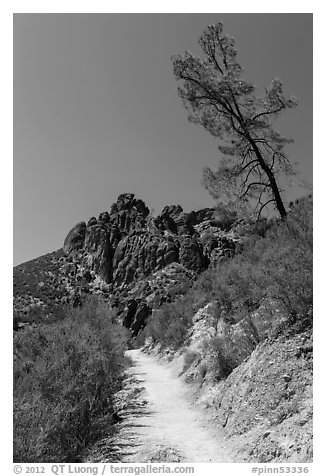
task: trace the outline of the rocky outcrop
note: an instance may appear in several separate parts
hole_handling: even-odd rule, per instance
[[[138,230],[144,228],[146,225],[146,218],[149,214],[149,210],[143,201],[134,197],[134,194],[128,193],[120,195],[116,203],[111,206],[110,219],[110,224],[118,228],[121,233],[128,233],[133,230]]]
[[[83,289],[91,292],[102,293],[118,311],[121,321],[136,334],[141,328],[155,306],[170,300],[187,289],[196,275],[208,267],[211,262],[226,254],[234,252],[237,239],[229,232],[225,232],[218,225],[214,209],[205,209],[197,211],[185,212],[180,205],[167,205],[156,218],[151,217],[148,208],[142,200],[135,198],[134,194],[126,193],[120,195],[109,211],[101,212],[98,217],[92,217],[86,222],[78,223],[68,234],[64,242],[64,251],[68,258],[73,258],[74,269],[69,272],[70,279],[74,279],[83,284]],[[104,290],[105,285],[110,285],[108,289]]]
[[[162,268],[171,262],[178,261],[178,248],[175,242],[167,238],[163,235],[151,233],[145,230],[135,231],[130,233],[120,241],[116,249],[113,262],[114,274],[114,282],[118,285],[125,284],[129,284],[133,281],[149,275]]]
[[[68,233],[63,246],[64,256],[61,268],[64,276],[61,280],[68,293],[61,298],[76,303],[84,293],[101,294],[115,308],[121,321],[136,335],[143,326],[153,310],[162,303],[170,301],[187,290],[198,274],[208,267],[210,263],[234,252],[238,239],[221,221],[221,217],[216,215],[215,210],[208,208],[197,211],[185,212],[180,205],[165,206],[160,214],[155,218],[151,216],[145,203],[130,193],[120,194],[110,209],[90,218],[87,222],[80,222]]]
[[[80,305],[87,294],[99,295],[115,309],[118,319],[131,329],[133,336],[137,334],[155,309],[165,302],[170,302],[187,291],[199,274],[213,262],[226,255],[232,254],[241,239],[235,231],[224,225],[221,216],[217,216],[214,209],[185,212],[180,205],[170,205],[163,208],[162,212],[155,217],[151,216],[145,203],[130,193],[120,194],[110,209],[77,224],[69,232],[64,240],[63,249],[51,255],[42,257],[17,267],[14,278],[14,300],[15,314],[19,322],[37,322],[54,318],[61,313],[60,308],[69,302],[76,306]]]
[[[63,249],[66,254],[70,254],[74,252],[77,252],[82,249],[84,244],[86,231],[86,224],[85,222],[81,222],[77,224],[70,230],[64,241]]]
[[[161,230],[167,230],[180,235],[185,234],[189,234],[191,235],[195,233],[195,231],[193,227],[196,223],[196,212],[185,213],[180,205],[171,205],[165,207],[155,220],[156,227]]]
[[[115,250],[111,244],[111,235],[110,230],[104,222],[97,222],[95,218],[87,227],[85,236],[84,249],[84,261],[88,268],[95,271],[97,273],[107,282],[112,282],[112,258]]]
[[[132,287],[128,289],[126,296],[123,297],[123,293],[116,291],[116,306],[118,310],[118,316],[123,325],[131,329],[133,336],[137,335],[139,331],[143,328],[153,312],[160,307],[163,303],[172,301],[178,296],[185,294],[193,283],[197,274],[189,270],[179,263],[174,262],[157,271],[146,278],[138,280]]]
[[[202,244],[196,236],[186,235],[181,238],[180,244],[180,263],[188,269],[190,269],[198,273],[202,271],[207,268],[209,263],[209,259],[206,259],[203,252],[203,248]]]

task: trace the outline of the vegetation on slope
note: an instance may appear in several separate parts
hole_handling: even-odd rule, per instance
[[[62,250],[56,251],[26,262],[14,267],[13,274],[14,306],[14,328],[17,328],[18,322],[31,323],[35,323],[58,319],[59,315],[62,315],[62,297],[67,293],[61,281],[61,272],[60,267],[64,258]]]
[[[250,233],[243,247],[231,258],[225,259],[201,274],[194,286],[182,298],[162,307],[153,317],[145,329],[145,336],[150,337],[155,346],[159,344],[162,350],[180,360],[180,372],[185,380],[196,384],[198,400],[213,411],[215,421],[222,427],[234,455],[244,461],[259,462],[312,462],[312,314],[313,294],[312,271],[312,197],[306,197],[292,206],[285,220],[271,221],[260,236]]]
[[[63,320],[50,324],[40,325],[36,328],[26,328],[14,334],[14,462],[78,462],[78,456],[85,447],[111,430],[114,422],[113,394],[121,388],[123,372],[126,364],[124,352],[127,346],[127,330],[114,322],[108,308],[95,298],[91,298],[83,307],[69,310]]]
[[[193,323],[192,316],[200,308],[210,302],[214,302],[214,310],[215,327],[222,318],[231,325],[245,320],[257,330],[258,337],[263,335],[266,327],[272,328],[266,303],[272,303],[272,307],[278,309],[286,318],[286,325],[295,331],[299,332],[312,325],[312,303],[313,299],[312,266],[312,197],[306,197],[293,206],[285,220],[276,221],[272,220],[256,233],[248,232],[247,239],[239,251],[231,258],[224,259],[201,274],[194,286],[181,298],[172,303],[161,307],[155,314],[145,329],[145,335],[165,347],[177,349],[188,342],[189,330]],[[227,360],[228,373],[240,363],[232,349],[232,339],[224,349],[220,346],[219,352],[211,352],[219,359]],[[265,304],[265,314],[259,322],[253,320],[252,314]]]

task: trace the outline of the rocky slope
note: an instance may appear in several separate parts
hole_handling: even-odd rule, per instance
[[[271,462],[288,462],[303,463],[312,462],[313,454],[313,429],[312,332],[308,330],[299,334],[287,334],[263,340],[250,352],[249,347],[247,356],[227,377],[221,378],[217,369],[210,368],[207,350],[211,336],[207,333],[204,346],[202,333],[200,342],[195,346],[194,342],[188,347],[168,356],[168,360],[179,368],[181,378],[193,386],[196,402],[211,412],[215,427],[223,431],[227,445],[236,460],[250,462],[266,463]],[[210,306],[206,306],[200,314],[207,315]],[[253,332],[243,333],[244,339],[249,339]],[[147,351],[156,353],[158,349],[148,346]]]
[[[131,329],[134,336],[144,326],[148,317],[154,309],[164,302],[173,300],[178,294],[183,294],[200,272],[207,268],[210,262],[222,256],[232,254],[241,240],[230,224],[217,215],[214,209],[206,209],[185,213],[180,205],[166,206],[156,218],[150,216],[149,209],[142,200],[135,198],[134,194],[126,193],[120,195],[110,210],[75,225],[66,236],[61,250],[22,264],[14,268],[14,311],[16,328],[23,323],[55,318],[66,303],[71,302],[77,307],[85,295],[94,293],[102,296],[117,312],[122,322]]]

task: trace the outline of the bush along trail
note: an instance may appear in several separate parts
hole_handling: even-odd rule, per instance
[[[105,435],[110,435],[114,430],[115,416],[112,396],[122,388],[123,372],[127,364],[125,355],[127,330],[114,322],[105,305],[93,297],[81,308],[68,310],[64,319],[56,323],[25,329],[15,333],[14,340],[14,462],[40,463],[45,462],[78,462],[84,450]]]

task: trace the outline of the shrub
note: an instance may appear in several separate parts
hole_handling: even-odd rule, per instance
[[[312,235],[312,207],[310,199],[305,199],[296,204],[288,215],[285,221],[276,222],[266,233],[264,239],[255,237],[246,243],[245,249],[231,259],[222,262],[199,279],[194,288],[196,294],[196,285],[209,300],[216,300],[229,316],[236,320],[257,309],[263,300],[270,299],[279,303],[289,317],[292,323],[300,321],[306,325],[309,323],[313,301],[312,260],[313,256]]]
[[[207,362],[208,370],[210,370],[214,379],[219,380],[227,377],[232,371],[240,363],[237,357],[232,341],[225,336],[223,339],[219,337],[215,337],[207,342]]]
[[[113,420],[113,411],[112,395],[121,388],[122,375],[125,365],[124,354],[127,338],[127,330],[114,323],[109,310],[93,297],[82,308],[70,310],[63,321],[16,332],[14,338],[14,462],[73,462],[87,445],[106,432]]]
[[[252,328],[247,332],[255,337],[253,346],[262,338],[266,337],[278,324],[278,310],[282,311],[287,319],[286,327],[297,333],[312,324],[313,285],[312,270],[313,245],[312,222],[312,198],[302,199],[291,208],[285,220],[272,219],[269,223],[262,221],[256,225],[246,224],[247,229],[243,247],[231,258],[226,258],[202,273],[189,291],[179,300],[161,307],[147,325],[146,334],[165,347],[177,348],[186,343],[189,328],[192,324],[192,314],[212,300],[216,306],[215,325],[222,317],[229,326],[244,320]],[[233,342],[234,336],[230,334],[221,340],[212,341],[206,352],[211,354],[210,362],[211,370],[215,368],[216,378],[226,377],[252,350],[249,340]],[[261,312],[251,319],[253,312],[260,308]]]
[[[175,350],[182,346],[186,342],[188,331],[192,322],[193,311],[193,307],[191,294],[187,294],[185,297],[181,297],[174,302],[165,304],[155,312],[153,316],[148,323],[145,329],[145,335],[152,338],[154,342],[158,342],[164,347],[170,347]]]

